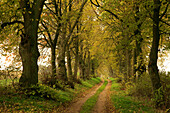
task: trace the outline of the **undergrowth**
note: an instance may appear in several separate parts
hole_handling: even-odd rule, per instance
[[[152,107],[151,102],[150,102],[147,100],[140,101],[137,99],[133,97],[128,95],[126,92],[126,90],[122,90],[120,83],[117,83],[116,79],[111,78],[112,82],[111,90],[112,92],[111,99],[115,108],[117,112],[126,113],[134,113],[138,112],[141,113],[145,112],[149,113],[153,113],[155,112],[153,108]]]
[[[126,92],[129,96],[133,96],[139,99],[147,99],[150,103],[151,101],[154,108],[155,106],[155,100],[156,100],[153,95],[154,95],[153,93],[152,86],[150,78],[148,74],[144,73],[140,78],[136,79],[136,80],[135,84],[134,82],[130,82],[126,83],[125,88],[126,86]],[[164,99],[165,101],[163,103],[164,107],[163,105],[160,109],[165,111],[169,110],[170,111],[170,83],[170,75],[169,75],[164,72],[160,72],[159,74],[160,78],[161,82],[160,80],[162,86],[161,87],[162,91],[162,95],[164,95]],[[128,85],[129,84],[131,85]]]
[[[93,78],[91,79],[86,81],[82,81],[82,84],[75,84],[75,89],[68,88],[64,90],[55,89],[50,87],[46,85],[41,84],[34,86],[32,86],[29,90],[28,88],[25,90],[16,90],[12,88],[9,88],[5,90],[0,90],[1,91],[0,102],[0,112],[52,112],[56,110],[58,106],[64,103],[70,102],[76,95],[88,89],[93,87],[96,83],[97,84],[101,82],[101,79],[99,78]],[[1,89],[3,88],[2,86]]]

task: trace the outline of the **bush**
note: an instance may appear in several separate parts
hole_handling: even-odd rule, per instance
[[[141,97],[139,96],[144,97],[149,97],[149,98],[153,97],[152,88],[152,86],[150,78],[148,74],[143,74],[137,81],[136,79],[136,83],[131,83],[131,85],[129,85],[128,90],[128,94],[131,95]]]
[[[168,109],[169,107],[170,109],[170,73],[162,72],[158,73],[160,74],[160,77],[163,90],[165,98],[166,103],[165,101],[165,103]]]
[[[63,102],[67,101],[71,101],[69,100],[72,99],[73,94],[70,92],[59,90],[57,90],[46,85],[40,84],[36,85],[34,85],[28,88],[24,88],[22,91],[26,96],[30,97],[35,96],[42,97],[46,99],[58,101],[63,103]]]
[[[40,81],[42,81],[46,82],[47,80],[45,79],[49,79],[51,76],[52,75],[51,70],[51,66],[45,67],[47,66],[40,65],[39,68],[39,77]]]

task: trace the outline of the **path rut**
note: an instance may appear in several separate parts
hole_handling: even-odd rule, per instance
[[[91,91],[86,95],[85,96],[80,98],[74,102],[71,102],[73,103],[64,110],[60,111],[60,113],[79,113],[82,105],[88,100],[86,99],[88,99],[95,94],[97,90],[101,87],[103,83],[98,84],[100,85],[93,86],[95,87],[91,89],[93,90]]]
[[[112,83],[109,79],[108,82],[108,83],[104,90],[101,92],[99,96],[96,104],[93,109],[92,113],[113,113],[114,112],[114,108],[112,104],[110,99],[110,95],[111,91],[110,91]]]

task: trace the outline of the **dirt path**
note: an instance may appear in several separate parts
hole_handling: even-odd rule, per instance
[[[87,92],[85,93],[87,94],[82,96],[82,97],[77,100],[72,102],[70,106],[69,106],[64,110],[60,111],[60,113],[79,113],[82,105],[87,101],[87,99],[94,95],[99,88],[100,88],[103,83],[101,83],[97,85],[92,88]]]
[[[110,91],[112,82],[109,80],[108,79],[108,83],[104,90],[101,92],[97,101],[96,105],[95,105],[93,110],[92,113],[113,113],[114,111],[114,109],[110,99],[110,94],[111,92]]]

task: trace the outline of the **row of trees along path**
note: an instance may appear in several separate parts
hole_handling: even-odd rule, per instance
[[[72,84],[67,82],[77,82],[78,70],[80,71],[81,78],[85,79],[90,77],[90,74],[93,75],[97,74],[98,69],[102,74],[102,69],[107,67],[110,73],[115,76],[122,75],[125,82],[128,82],[130,78],[134,78],[134,81],[144,73],[148,66],[148,72],[151,80],[153,92],[156,107],[160,107],[164,106],[165,100],[159,74],[157,63],[160,38],[163,43],[163,50],[170,47],[168,46],[169,36],[168,37],[170,24],[168,22],[169,0],[154,0],[150,1],[146,0],[134,0],[133,2],[124,0],[119,1],[111,0],[102,1],[96,0],[50,0],[1,0],[0,3],[0,22],[1,27],[0,28],[1,35],[0,42],[6,47],[6,41],[10,45],[17,44],[15,45],[19,50],[23,69],[19,82],[21,87],[29,87],[38,83],[38,70],[39,68],[37,62],[40,55],[38,45],[51,49],[51,78],[50,85],[52,86],[56,84],[57,80],[62,81],[65,85]],[[74,70],[73,72],[72,65],[74,63]],[[56,56],[58,65],[56,67]],[[17,39],[19,35],[21,40]],[[10,40],[15,39],[11,43]]]

